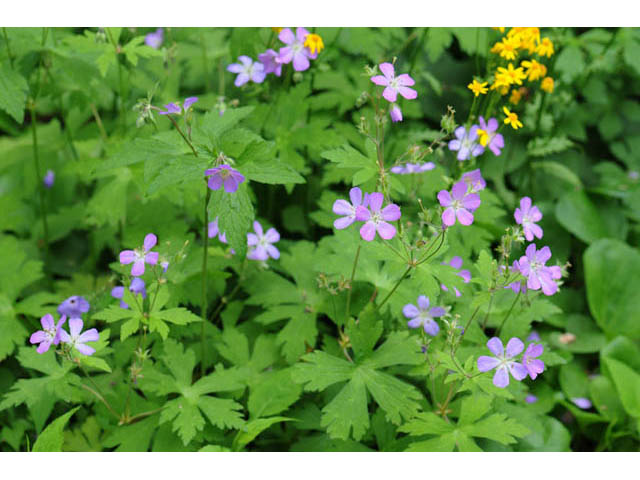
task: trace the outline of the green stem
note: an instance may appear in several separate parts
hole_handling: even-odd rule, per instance
[[[203,211],[204,226],[203,229],[203,243],[202,278],[201,316],[202,317],[201,336],[201,376],[204,376],[205,368],[204,359],[206,347],[205,334],[205,324],[207,320],[207,280],[208,274],[207,270],[208,250],[208,206],[211,196],[211,190],[205,185],[206,190],[205,201]]]
[[[172,115],[166,115],[166,116],[172,123],[178,132],[191,149],[194,155],[194,156],[198,157],[197,151],[195,149],[192,143],[183,132],[175,120]]]
[[[521,291],[520,293],[519,291],[511,305],[511,306],[496,332],[496,336],[498,336],[499,338],[500,333],[506,322],[513,310],[520,296]]]
[[[478,306],[470,317],[465,326],[463,331],[457,344],[459,346],[461,343],[472,321],[479,310],[481,306]],[[457,346],[456,349],[457,351]]]
[[[442,229],[438,236],[441,236],[441,240],[436,250],[431,253],[431,254],[427,256],[427,254],[433,245],[433,243],[430,245],[425,253],[425,257],[417,262],[416,265],[417,266],[423,263],[424,263],[434,256],[440,249],[443,245],[446,232],[446,229]]]
[[[8,35],[5,27],[2,28],[7,52],[11,68],[13,69],[14,67],[14,57],[12,52],[10,46]]]
[[[483,320],[482,327],[483,332],[486,327],[491,310],[494,297],[494,292],[492,291],[490,295],[490,299],[489,304],[486,315],[485,316]]]
[[[377,305],[375,309],[376,311],[380,309],[387,301],[396,290],[404,279],[408,276],[413,267],[414,266],[409,266],[407,269],[396,283],[392,289],[382,301],[381,303]]]
[[[350,315],[350,311],[351,297],[353,288],[353,284],[361,247],[359,243],[356,253],[351,274],[349,286],[349,290],[347,295],[346,310],[346,314],[347,320]]]

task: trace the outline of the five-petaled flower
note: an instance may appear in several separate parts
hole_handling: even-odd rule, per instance
[[[467,85],[467,88],[471,90],[474,94],[475,97],[477,97],[481,94],[486,94],[488,91],[488,87],[487,89],[488,82],[480,82],[475,79],[471,82],[471,83]]]
[[[293,62],[293,67],[295,71],[304,71],[308,69],[310,65],[309,59],[316,60],[319,49],[317,49],[314,54],[309,47],[305,45],[306,40],[309,33],[305,28],[297,27],[295,35],[289,27],[281,30],[278,37],[286,46],[280,49],[277,62],[284,64],[288,64]]]
[[[530,242],[534,240],[534,236],[541,240],[544,231],[535,222],[542,220],[542,214],[537,206],[532,206],[532,201],[530,197],[523,197],[520,201],[520,207],[515,209],[514,216],[516,222],[522,226],[526,240]]]
[[[189,109],[192,105],[198,101],[198,97],[188,97],[184,100],[182,108],[178,103],[173,102],[165,105],[165,111],[159,111],[159,115],[165,115],[176,114],[187,113]]]
[[[544,362],[536,358],[543,354],[544,348],[542,344],[531,343],[527,348],[523,356],[522,362],[532,380],[535,380],[538,374],[542,373],[544,370]]]
[[[537,251],[535,244],[530,244],[525,251],[525,255],[520,258],[519,263],[520,272],[527,278],[527,287],[532,290],[541,290],[547,296],[555,294],[558,289],[558,285],[554,280],[561,278],[562,275],[560,266],[544,266],[551,256],[551,252],[548,245]]]
[[[478,370],[482,372],[486,372],[495,368],[496,372],[493,378],[493,382],[496,387],[504,388],[509,385],[509,372],[516,380],[520,381],[527,377],[528,372],[524,365],[513,359],[524,350],[524,343],[519,339],[514,337],[509,340],[506,347],[506,354],[501,340],[497,337],[493,337],[487,343],[487,347],[496,357],[480,356],[477,361]]]
[[[129,289],[134,295],[141,294],[142,298],[146,298],[147,294],[146,293],[145,283],[140,277],[136,277],[132,279]],[[123,300],[124,292],[124,286],[115,286],[111,292],[111,296],[115,298],[120,299],[120,307],[124,309],[128,309],[129,305]],[[167,265],[168,268],[168,262]]]
[[[467,160],[471,156],[476,157],[484,152],[484,147],[477,142],[478,136],[478,125],[472,125],[468,132],[464,126],[457,127],[454,132],[456,139],[450,141],[448,146],[451,151],[458,151],[457,159],[461,161]]]
[[[81,317],[82,314],[88,312],[90,308],[90,304],[84,297],[80,296],[72,296],[63,301],[57,308],[57,312],[61,315],[69,317]]]
[[[233,193],[237,191],[239,185],[245,181],[245,177],[239,172],[227,164],[224,164],[205,171],[205,176],[209,176],[208,181],[208,187],[212,190],[219,190],[224,184],[224,190],[228,193]]]
[[[516,130],[521,127],[523,127],[523,125],[518,118],[518,115],[515,113],[510,111],[507,107],[503,107],[503,111],[506,116],[504,120],[504,124],[511,125],[514,130]]]
[[[395,204],[390,204],[381,209],[384,198],[383,193],[375,192],[368,195],[369,203],[369,208],[363,204],[356,207],[356,220],[366,222],[361,228],[360,233],[361,237],[366,241],[371,241],[375,238],[376,230],[383,239],[388,240],[394,237],[396,233],[396,227],[386,222],[399,220],[401,216],[401,211],[399,206]]]
[[[504,148],[504,139],[501,134],[497,133],[498,127],[498,120],[491,117],[487,123],[481,115],[479,118],[480,127],[477,131],[479,138],[480,146],[487,147],[498,157],[501,153],[501,149]]]
[[[66,320],[66,316],[62,315],[57,324],[56,324],[52,315],[50,314],[46,314],[40,320],[43,330],[37,331],[30,336],[30,344],[38,344],[37,353],[42,354],[49,350],[51,344],[58,345],[60,341],[60,335],[61,327]]]
[[[433,318],[442,317],[446,313],[443,307],[433,307],[429,309],[430,303],[429,298],[424,295],[420,295],[417,300],[418,306],[412,304],[408,304],[404,306],[402,311],[404,316],[410,319],[407,323],[409,328],[417,328],[421,326],[428,335],[435,336],[439,331],[439,326]]]
[[[445,208],[442,214],[442,221],[445,226],[451,226],[455,224],[456,218],[463,225],[467,226],[472,224],[474,219],[473,212],[480,206],[480,197],[475,193],[468,193],[468,187],[466,181],[460,181],[453,185],[452,191],[442,190],[437,195],[440,205]]]
[[[482,176],[480,169],[476,169],[471,171],[467,172],[462,175],[461,180],[468,184],[469,188],[469,193],[477,193],[482,190],[486,187],[486,182]]]
[[[234,84],[236,87],[240,87],[250,81],[257,83],[262,83],[266,77],[266,73],[263,64],[259,62],[254,62],[250,57],[243,55],[238,57],[240,63],[234,63],[227,66],[227,71],[237,74]]]
[[[95,351],[95,349],[84,344],[87,342],[95,342],[99,340],[99,332],[94,328],[88,330],[83,333],[81,333],[83,326],[83,321],[79,318],[71,318],[69,321],[69,334],[64,329],[60,329],[60,338],[61,342],[66,343],[73,347],[81,353],[85,355],[92,355]]]
[[[367,206],[369,201],[368,194],[364,194],[364,199],[361,189],[358,187],[353,187],[349,193],[351,203],[350,203],[343,199],[336,200],[333,205],[333,213],[344,216],[335,220],[333,225],[337,229],[344,229],[351,225],[356,219],[356,208],[361,205]]]
[[[145,268],[145,263],[151,265],[157,265],[159,255],[158,252],[153,252],[149,251],[157,244],[157,237],[152,233],[150,233],[145,236],[143,247],[135,250],[125,250],[119,253],[119,258],[120,262],[123,266],[134,262],[131,272],[132,276],[140,276],[144,274]]]
[[[266,261],[270,257],[274,259],[278,259],[280,255],[279,249],[272,245],[280,240],[280,234],[273,228],[269,228],[265,234],[261,225],[256,219],[253,224],[255,233],[247,233],[247,242],[249,247],[251,247],[246,257],[252,260]]]
[[[392,103],[396,102],[398,93],[403,97],[410,100],[417,98],[417,91],[409,87],[413,86],[416,82],[407,74],[402,74],[396,77],[393,64],[386,62],[379,65],[381,71],[384,75],[377,75],[372,77],[371,80],[374,84],[386,87],[383,92],[383,97],[388,101]]]

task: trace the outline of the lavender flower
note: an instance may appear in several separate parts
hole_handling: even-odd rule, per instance
[[[164,39],[163,28],[159,28],[154,32],[150,33],[145,36],[144,43],[152,48],[157,49],[162,45]]]
[[[179,103],[172,102],[164,106],[166,110],[157,112],[161,115],[182,114],[183,112],[186,114],[191,106],[198,101],[198,97],[186,97],[183,103],[183,107],[180,107]]]
[[[543,230],[535,222],[542,220],[542,214],[537,206],[532,206],[532,200],[528,197],[523,197],[520,201],[520,208],[516,208],[514,215],[515,220],[518,224],[522,225],[526,240],[530,242],[534,240],[534,236],[541,240],[543,234]]]
[[[498,121],[494,118],[490,118],[487,124],[481,115],[479,118],[480,127],[477,132],[479,136],[479,142],[482,147],[488,147],[498,157],[501,153],[501,149],[504,148],[504,139],[501,134],[497,133],[498,127]]]
[[[146,292],[145,283],[141,278],[135,277],[132,281],[129,289],[134,295],[141,294],[143,299],[147,296]],[[124,295],[124,286],[115,286],[111,292],[111,296],[115,298],[120,299],[120,307],[124,309],[128,309],[129,305],[125,302],[122,299]]]
[[[308,69],[310,65],[309,59],[316,60],[318,52],[312,53],[310,49],[304,46],[305,41],[309,33],[305,28],[298,27],[295,36],[290,28],[285,28],[279,32],[279,39],[288,46],[281,48],[278,55],[277,62],[284,64],[288,64],[293,62],[293,67],[295,71],[304,71]]]
[[[351,225],[356,219],[356,210],[358,206],[362,205],[366,207],[369,201],[369,197],[366,193],[363,200],[363,195],[361,189],[357,187],[353,187],[349,193],[351,203],[350,203],[343,199],[336,200],[333,205],[333,212],[339,215],[343,215],[343,217],[339,218],[334,221],[334,227],[337,229],[344,229]]]
[[[460,181],[453,185],[451,194],[446,190],[440,191],[437,196],[441,206],[446,207],[442,215],[442,221],[444,225],[451,226],[455,224],[456,218],[463,225],[472,225],[474,218],[472,212],[480,206],[480,197],[474,193],[467,193],[467,185],[464,181]]]
[[[399,106],[395,103],[393,103],[389,111],[389,112],[392,122],[400,122],[404,119],[403,118],[402,112]]]
[[[526,293],[527,289],[527,283],[526,279],[524,280],[518,280],[504,287],[505,288],[510,288],[516,293]],[[510,274],[518,273],[522,274],[518,261],[514,259],[513,265],[509,267]]]
[[[523,380],[528,374],[527,369],[520,363],[515,361],[514,357],[521,353],[524,348],[523,342],[515,337],[510,339],[507,345],[505,353],[501,340],[497,337],[493,337],[487,343],[487,347],[496,357],[480,356],[477,361],[478,370],[482,372],[486,372],[496,368],[496,372],[493,378],[493,382],[496,387],[503,388],[509,386],[509,373],[518,381]]]
[[[208,237],[213,238],[218,237],[221,242],[227,244],[226,233],[224,232],[219,231],[218,221],[219,217],[216,217],[214,221],[208,223]]]
[[[477,193],[483,190],[486,186],[486,182],[482,177],[480,169],[476,169],[471,171],[467,172],[462,175],[461,180],[468,184],[469,188],[469,193]]]
[[[258,221],[254,221],[253,225],[255,233],[247,233],[247,243],[251,248],[247,255],[247,259],[265,261],[270,257],[274,259],[278,259],[280,255],[279,249],[272,245],[280,240],[280,235],[274,228],[270,228],[265,234],[261,225]]]
[[[80,296],[72,296],[63,301],[57,308],[57,312],[61,315],[69,317],[81,317],[82,314],[88,312],[90,308],[90,304],[88,302],[84,297]]]
[[[233,193],[237,191],[239,185],[245,181],[245,177],[239,172],[228,165],[224,164],[205,171],[205,176],[210,176],[208,180],[208,187],[212,190],[218,190],[224,183],[224,190],[228,193]]]
[[[166,273],[168,269],[169,263],[168,261],[164,261],[160,263],[160,264],[163,270],[163,273]]]
[[[457,270],[458,270],[457,275],[464,279],[464,283],[469,283],[471,279],[471,274],[469,270],[460,270],[463,264],[462,258],[458,256],[453,256],[449,263],[442,262],[443,265],[448,265]],[[461,295],[460,291],[455,287],[453,286],[456,297],[460,297]],[[448,288],[443,284],[441,284],[441,289],[444,291],[448,291]]]
[[[384,75],[377,75],[372,77],[371,80],[374,84],[386,87],[383,92],[383,97],[388,101],[392,103],[396,102],[398,94],[407,99],[413,99],[417,98],[417,91],[409,87],[413,86],[416,82],[407,74],[402,74],[397,77],[395,75],[395,70],[393,64],[386,62],[379,65],[381,71]]]
[[[544,349],[543,345],[539,344],[531,343],[527,348],[523,356],[522,362],[532,380],[535,380],[538,374],[542,373],[544,370],[544,362],[536,358],[542,355]]]
[[[57,324],[55,324],[53,316],[50,314],[46,314],[40,320],[43,330],[37,331],[30,336],[30,344],[38,344],[37,353],[42,354],[49,350],[51,344],[58,345],[60,341],[60,329],[66,320],[66,316],[62,315]]]
[[[69,326],[70,334],[63,329],[60,329],[60,340],[64,343],[66,343],[75,348],[81,353],[85,355],[91,355],[95,353],[95,349],[84,344],[87,342],[94,342],[99,340],[99,334],[95,327],[83,333],[81,333],[83,326],[83,321],[79,318],[71,318],[69,321]]]
[[[529,404],[532,404],[537,402],[538,401],[538,397],[534,396],[536,395],[528,394],[525,398],[525,402]]]
[[[234,63],[227,66],[227,71],[238,74],[234,82],[235,87],[239,87],[250,81],[250,80],[255,83],[262,83],[266,76],[263,63],[255,62],[249,57],[244,55],[238,57],[241,63]]]
[[[434,318],[443,316],[447,312],[441,307],[433,307],[429,309],[430,303],[429,298],[421,294],[417,299],[418,307],[412,304],[408,304],[403,307],[403,314],[405,317],[410,319],[407,324],[409,328],[417,328],[421,326],[428,335],[435,336],[439,331],[439,327]]]
[[[123,266],[134,262],[131,272],[132,276],[140,276],[144,274],[145,268],[145,263],[151,265],[157,265],[159,255],[158,252],[153,252],[149,251],[157,244],[157,237],[152,233],[150,233],[145,236],[143,247],[135,250],[127,250],[120,252],[119,257],[120,262]]]
[[[407,163],[404,165],[398,165],[391,167],[390,171],[395,174],[411,174],[420,173],[431,170],[435,168],[435,164],[432,162],[426,162],[424,163],[416,163],[418,164]]]
[[[43,179],[43,183],[46,188],[50,188],[53,186],[55,178],[55,174],[53,170],[49,169],[46,173]]]
[[[394,237],[396,233],[395,227],[386,222],[395,221],[401,217],[401,211],[399,206],[395,204],[390,204],[381,209],[384,198],[382,193],[377,192],[369,194],[369,206],[371,210],[362,204],[356,207],[356,220],[366,222],[361,228],[360,233],[361,237],[366,241],[371,241],[375,238],[376,230],[383,239],[388,240]]]
[[[548,246],[546,246],[536,252],[536,244],[530,244],[525,251],[525,255],[520,258],[519,263],[520,271],[527,279],[527,287],[532,290],[537,290],[541,289],[545,295],[552,295],[556,293],[558,289],[558,284],[553,280],[562,278],[561,270],[559,266],[554,266],[548,267],[544,265],[551,258],[551,252]]]
[[[570,400],[577,406],[582,409],[589,409],[592,407],[592,403],[589,399],[582,397],[575,397]]]
[[[536,330],[532,330],[530,334],[526,339],[528,341],[536,342],[540,342],[541,340],[541,338],[539,334]]]
[[[480,155],[484,152],[484,147],[477,142],[478,136],[477,132],[478,126],[476,125],[472,125],[468,132],[464,126],[457,127],[454,132],[456,139],[450,141],[448,146],[451,151],[458,151],[457,159],[461,161],[467,160],[471,156],[476,157]]]
[[[258,60],[263,64],[263,68],[265,75],[270,73],[274,73],[278,77],[280,77],[282,72],[282,63],[277,61],[278,57],[278,53],[271,49],[269,49],[264,52],[258,55]]]

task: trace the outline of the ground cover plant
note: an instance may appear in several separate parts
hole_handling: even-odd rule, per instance
[[[639,29],[511,28],[2,28],[0,41],[0,450],[13,451],[638,451],[640,430],[640,227],[640,33]]]

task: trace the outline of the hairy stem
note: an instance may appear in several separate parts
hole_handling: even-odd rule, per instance
[[[351,299],[353,287],[353,283],[361,249],[361,245],[359,243],[354,260],[349,286],[349,290],[347,295],[346,310],[346,316],[348,320],[350,313],[350,309]]]
[[[410,271],[414,268],[411,264],[396,283],[392,289],[382,301],[381,303],[377,305],[375,309],[376,311],[380,309],[388,300],[396,290],[405,278],[409,275]]]
[[[501,331],[512,312],[520,296],[520,292],[518,292],[508,311],[496,332],[496,336],[499,336]]]
[[[204,376],[205,368],[204,360],[206,347],[205,334],[205,324],[207,320],[207,282],[208,238],[208,206],[211,196],[211,190],[205,185],[206,190],[205,201],[203,211],[203,218],[204,222],[203,233],[203,249],[202,272],[202,286],[201,309],[202,324],[201,329],[201,376]]]

